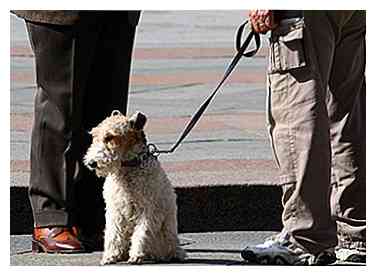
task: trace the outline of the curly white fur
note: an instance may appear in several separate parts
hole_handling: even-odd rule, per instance
[[[133,128],[140,113],[129,118],[117,113],[105,120],[92,130],[93,141],[84,159],[85,164],[90,168],[90,164],[95,163],[97,176],[106,176],[103,193],[106,205],[106,220],[104,252],[101,263],[106,264],[124,261],[131,263],[141,263],[146,260],[161,261],[182,260],[186,257],[184,250],[180,247],[177,232],[177,215],[176,196],[169,180],[157,159],[151,155],[144,161],[148,165],[131,167],[121,165],[123,161],[130,160],[145,150],[142,130]],[[111,139],[118,143],[111,143]]]

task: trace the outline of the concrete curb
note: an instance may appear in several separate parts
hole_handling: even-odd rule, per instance
[[[224,231],[277,231],[281,229],[281,214],[282,210],[281,201],[281,191],[280,187],[271,185],[236,185],[210,186],[206,185],[186,188],[175,188],[177,194],[178,202],[178,210],[179,232],[184,233]],[[32,233],[33,222],[31,208],[26,187],[11,187],[10,192],[10,231],[11,235],[28,234]]]

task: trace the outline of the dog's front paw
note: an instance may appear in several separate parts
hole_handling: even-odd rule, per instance
[[[129,257],[129,258],[127,262],[129,264],[142,264],[144,262],[145,258],[144,256],[133,256]]]
[[[103,265],[115,264],[117,262],[117,258],[114,256],[103,256],[101,261],[100,264]]]

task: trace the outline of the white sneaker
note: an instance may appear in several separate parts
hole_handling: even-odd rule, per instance
[[[340,248],[336,248],[335,253],[338,260],[345,262],[365,263],[366,263],[366,251],[364,250],[356,249]]]
[[[264,265],[327,265],[336,262],[336,257],[334,253],[334,249],[328,249],[316,255],[311,254],[302,248],[291,242],[288,240],[289,235],[285,232],[281,232],[281,233],[268,239],[263,243],[258,245],[246,247],[241,253],[242,258],[249,262]]]

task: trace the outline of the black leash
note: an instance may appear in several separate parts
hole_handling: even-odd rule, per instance
[[[235,44],[237,52],[228,66],[226,70],[222,79],[209,97],[205,101],[196,112],[192,117],[177,141],[170,149],[166,150],[160,150],[153,144],[148,144],[149,151],[154,155],[165,154],[174,152],[175,150],[181,143],[189,133],[199,120],[202,115],[212,100],[219,90],[219,89],[234,69],[239,61],[243,56],[249,58],[255,55],[259,49],[261,44],[260,35],[252,30],[248,35],[243,44],[241,44],[242,37],[244,29],[248,22],[248,20],[240,25],[237,31],[236,38],[236,44]],[[251,42],[254,36],[256,44],[256,49],[246,52],[245,52]]]

